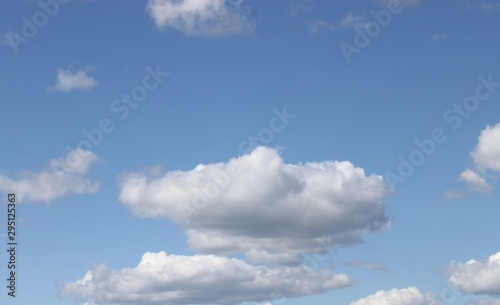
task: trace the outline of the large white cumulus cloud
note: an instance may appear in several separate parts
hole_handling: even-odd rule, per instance
[[[383,199],[388,193],[385,181],[378,175],[366,176],[364,170],[348,162],[327,161],[302,164],[285,164],[277,151],[259,146],[252,152],[224,163],[200,165],[190,171],[171,171],[160,177],[150,177],[143,173],[128,174],[121,177],[119,200],[135,214],[145,217],[167,217],[185,229],[191,248],[197,252],[224,255],[232,253],[245,253],[247,258],[254,263],[269,262],[291,264],[299,262],[299,254],[325,251],[328,247],[353,244],[361,241],[364,234],[387,227],[390,221],[384,212]]]

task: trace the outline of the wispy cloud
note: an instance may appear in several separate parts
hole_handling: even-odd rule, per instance
[[[500,299],[484,299],[480,300],[477,300],[469,302],[465,305],[500,305]]]
[[[315,34],[326,31],[335,30],[337,27],[332,23],[322,20],[316,20],[309,25],[309,32],[313,34]]]
[[[289,17],[297,17],[312,10],[315,7],[311,0],[302,0],[304,1],[294,2],[289,3],[288,12]]]
[[[309,29],[310,33],[314,34],[326,31],[329,31],[345,29],[365,28],[368,24],[368,20],[365,16],[359,15],[349,12],[336,24],[328,21],[322,20],[316,20],[309,25]]]
[[[54,91],[69,92],[76,89],[80,89],[91,90],[100,84],[94,78],[88,75],[88,69],[80,70],[74,73],[69,70],[59,69],[57,76],[57,80],[55,84],[47,89],[50,91]]]
[[[255,22],[251,21],[247,13],[243,7],[243,1],[213,0],[149,0],[146,7],[147,12],[154,21],[158,28],[167,29],[175,29],[189,36],[221,37],[234,35],[251,34],[255,28]]]
[[[466,184],[466,188],[464,189],[448,191],[444,195],[446,199],[458,199],[463,197],[469,193],[474,192],[479,192],[485,194],[491,193],[492,187],[480,174],[475,171],[470,169],[465,169],[460,175],[458,180]]]
[[[470,9],[478,9],[488,13],[491,13],[500,10],[500,4],[499,2],[485,1],[477,2],[479,1],[470,1],[468,2],[467,3],[467,8]]]
[[[465,7],[470,10],[472,9],[476,9],[481,10],[487,13],[491,13],[500,10],[500,1],[468,1],[465,3]]]
[[[482,2],[480,3],[479,4],[479,8],[484,11],[490,12],[498,10],[500,10],[500,3],[486,2]]]
[[[345,263],[346,266],[365,269],[371,271],[382,271],[386,272],[391,270],[390,269],[386,267],[381,263],[380,262],[362,261],[350,261]]]
[[[399,0],[398,2],[403,6],[407,7],[411,7],[420,5],[421,4],[423,0]],[[392,2],[394,2],[394,0],[373,0],[376,2],[384,6],[386,6]]]
[[[364,28],[368,25],[368,20],[365,16],[354,14],[350,11],[340,22],[338,26],[340,28],[345,29]]]
[[[429,40],[429,42],[435,42],[440,40],[444,40],[448,37],[444,34],[437,33],[433,35]]]
[[[47,203],[70,193],[80,194],[91,193],[95,193],[99,188],[99,183],[91,181],[84,177],[91,165],[98,160],[97,156],[91,152],[78,148],[71,151],[64,157],[50,160],[49,166],[42,171],[38,172],[24,171],[20,172],[18,178],[12,178],[5,175],[0,175],[0,191],[6,193],[15,192],[20,202],[26,200],[34,202],[42,202]],[[78,160],[77,166],[73,167],[67,166],[67,160]]]

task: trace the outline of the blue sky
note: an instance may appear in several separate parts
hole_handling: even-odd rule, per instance
[[[406,305],[449,304],[500,305],[500,246],[496,237],[500,227],[497,217],[500,211],[497,181],[500,164],[500,73],[499,51],[500,1],[428,0],[319,1],[311,0],[121,0],[7,0],[0,3],[1,64],[0,175],[1,208],[0,219],[0,277],[7,283],[7,193],[17,194],[17,297],[9,297],[7,288],[1,289],[0,302],[7,304],[155,305],[164,304],[287,304]]]

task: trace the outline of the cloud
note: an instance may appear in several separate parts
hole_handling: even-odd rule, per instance
[[[309,29],[310,33],[315,34],[320,32],[337,30],[346,29],[366,28],[369,24],[369,20],[364,16],[353,14],[352,12],[348,12],[337,25],[330,22],[322,20],[317,20],[309,25]]]
[[[440,40],[444,40],[448,37],[446,35],[437,33],[433,35],[429,40],[429,42],[435,42]]]
[[[173,28],[189,36],[219,37],[253,33],[256,24],[250,20],[246,11],[241,7],[243,0],[149,0],[146,10],[155,23],[158,28]]]
[[[477,191],[483,193],[487,193],[491,192],[492,188],[486,181],[486,180],[477,173],[474,171],[470,169],[465,169],[460,175],[459,180],[463,182],[467,183],[472,191]]]
[[[161,217],[168,218],[185,229],[190,247],[198,253],[225,255],[233,253],[244,253],[253,263],[264,263],[263,258],[268,262],[292,264],[300,262],[299,254],[323,251],[332,246],[350,245],[361,242],[365,234],[387,228],[391,222],[384,213],[383,199],[388,193],[385,181],[378,175],[366,176],[362,168],[355,167],[349,162],[314,162],[303,164],[285,164],[276,150],[258,146],[253,152],[223,163],[199,165],[192,170],[168,172],[160,177],[150,177],[143,173],[124,174],[120,179],[120,202],[135,214],[144,217]]]
[[[471,154],[471,156],[476,166],[481,170],[487,170],[500,171],[500,123],[494,126],[487,125],[485,129],[482,130],[480,135],[478,139],[478,144],[474,150]]]
[[[500,3],[487,2],[483,1],[478,4],[480,9],[485,11],[490,12],[497,10],[500,10]]]
[[[500,299],[487,299],[483,300],[479,300],[468,302],[467,305],[500,305]]]
[[[304,1],[296,2],[292,2],[289,4],[288,11],[289,17],[297,17],[310,11],[315,7],[311,0],[302,0]]]
[[[398,0],[400,1],[396,1],[397,4],[397,2],[401,3],[399,4],[405,7],[410,7],[417,6],[421,4],[422,0]],[[374,1],[384,6],[388,6],[390,3],[395,2],[394,0],[376,0]]]
[[[59,69],[56,83],[52,86],[48,88],[50,91],[54,91],[69,92],[76,89],[82,89],[91,90],[100,84],[95,79],[87,75],[88,71],[84,70],[80,70],[73,74],[69,69],[67,70]]]
[[[20,172],[18,178],[12,178],[0,174],[0,191],[6,193],[15,192],[19,202],[25,200],[36,202],[43,202],[47,203],[70,193],[80,194],[89,193],[95,193],[99,188],[99,183],[91,181],[84,177],[91,165],[98,160],[97,156],[91,152],[78,148],[71,151],[64,157],[50,160],[49,166],[40,172],[36,172],[24,171]],[[77,165],[72,167],[68,166],[67,160],[78,160]]]
[[[485,260],[479,261],[472,259],[464,263],[452,262],[449,267],[449,276],[448,281],[463,292],[471,294],[487,294],[500,296],[500,252],[495,253],[497,254],[492,255]]]
[[[320,32],[328,31],[337,29],[337,27],[333,24],[329,22],[322,20],[316,20],[309,25],[309,30],[311,34],[316,34]]]
[[[486,172],[500,172],[500,123],[494,126],[489,125],[484,128],[478,138],[478,143],[475,148],[470,154],[474,164],[475,169],[467,169],[462,172],[458,180],[467,184],[466,189],[447,191],[444,195],[445,198],[450,199],[462,198],[467,194],[471,192],[478,192],[486,194],[491,193],[492,189],[491,184],[486,180],[487,176]]]
[[[351,261],[344,264],[347,266],[365,269],[371,271],[377,270],[378,271],[382,271],[386,272],[391,270],[389,269],[382,264],[378,262],[360,261]]]
[[[359,15],[354,14],[350,11],[340,22],[338,26],[340,28],[345,29],[364,28],[368,25],[368,21],[366,17]]]
[[[274,298],[287,298],[322,293],[350,286],[353,282],[344,274],[335,274],[327,270],[317,271],[304,267],[278,267],[252,266],[241,260],[207,255],[184,256],[178,255],[168,255],[164,252],[153,253],[146,252],[137,267],[118,270],[111,269],[104,265],[95,266],[80,279],[73,282],[61,282],[61,296],[68,296],[80,301],[91,301],[97,304],[122,305],[134,304],[163,305],[196,304],[235,304],[243,302],[261,302],[270,300]]]
[[[442,303],[435,295],[430,293],[424,294],[421,293],[418,288],[414,287],[408,287],[410,288],[400,289],[395,288],[389,291],[379,291],[374,294],[367,297],[351,303],[350,305],[392,305],[437,305]]]
[[[467,185],[465,189],[458,190],[446,191],[444,197],[447,199],[457,199],[462,198],[466,195],[471,192],[479,192],[485,194],[491,193],[492,187],[480,174],[470,169],[465,169],[460,175],[458,180],[465,183]]]
[[[471,1],[467,2],[467,8],[470,9],[479,9],[488,13],[491,13],[495,11],[500,10],[500,3],[496,2],[486,1],[477,2],[479,1]]]

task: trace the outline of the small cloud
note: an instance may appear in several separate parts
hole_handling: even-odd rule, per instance
[[[56,82],[53,86],[49,87],[49,91],[60,91],[66,93],[76,89],[80,89],[91,90],[100,84],[92,77],[87,75],[88,70],[80,70],[73,74],[70,69],[66,70],[60,69],[59,68]]]
[[[477,191],[483,193],[487,193],[491,192],[492,188],[486,181],[486,180],[477,173],[474,171],[470,169],[465,169],[460,175],[459,180],[463,182],[467,183],[472,191]]]
[[[492,13],[498,10],[500,10],[500,3],[496,2],[486,1],[477,2],[479,1],[470,1],[466,2],[466,9],[470,10],[474,9],[478,9],[483,11],[487,13]]]
[[[312,4],[311,0],[305,0],[307,1],[295,2],[291,2],[289,5],[288,9],[288,13],[289,17],[297,17],[312,10],[315,6]]]
[[[366,28],[369,22],[365,16],[357,15],[350,12],[336,25],[330,22],[322,20],[316,20],[315,22],[311,23],[309,27],[310,33],[315,34],[326,31],[331,31],[343,29],[347,29]]]
[[[400,5],[404,6],[405,7],[411,7],[418,6],[420,3],[421,5],[422,0],[399,0]],[[390,5],[388,4],[395,1],[392,0],[374,0],[381,5],[386,6]]]
[[[485,2],[481,2],[479,5],[480,9],[484,11],[491,12],[496,10],[500,10],[500,3]]]
[[[91,152],[78,148],[71,151],[64,157],[50,160],[49,166],[42,171],[38,172],[22,171],[17,178],[12,178],[0,173],[0,192],[6,193],[15,192],[19,201],[27,200],[34,202],[42,202],[47,203],[70,193],[80,194],[95,193],[99,188],[99,183],[91,181],[85,177],[91,165],[97,161],[98,157]]]
[[[448,190],[447,192],[446,190],[443,196],[444,199],[452,200],[461,199],[466,196],[467,192],[463,190]]]
[[[346,266],[352,267],[365,269],[371,271],[382,271],[387,272],[391,270],[382,264],[378,262],[362,261],[350,261],[345,263]]]
[[[429,42],[435,42],[440,40],[444,40],[448,37],[446,35],[437,33],[433,35],[429,40]]]
[[[480,174],[470,169],[466,169],[459,175],[458,181],[462,182],[466,184],[466,189],[447,191],[444,196],[447,199],[459,199],[465,197],[468,193],[475,192],[479,192],[485,194],[491,193],[492,187]]]
[[[457,180],[466,183],[466,188],[461,190],[454,190],[445,192],[444,197],[447,199],[458,199],[463,197],[470,192],[479,192],[485,194],[491,193],[492,187],[486,178],[493,180],[497,179],[493,174],[488,177],[489,173],[495,173],[500,172],[500,123],[494,126],[487,125],[482,131],[478,139],[478,143],[475,148],[470,154],[474,164],[475,169],[467,169],[462,172]]]
[[[165,29],[171,28],[179,31],[188,36],[221,37],[244,34],[252,34],[255,28],[255,23],[249,19],[247,10],[242,6],[243,0],[149,0],[146,7],[147,12],[153,20],[158,28]]]
[[[309,30],[311,34],[316,34],[320,32],[335,30],[336,28],[337,27],[333,24],[332,23],[321,20],[317,20],[310,24],[309,29]]]
[[[344,29],[364,28],[368,25],[368,21],[366,17],[359,15],[354,14],[350,11],[341,21],[338,27]]]

